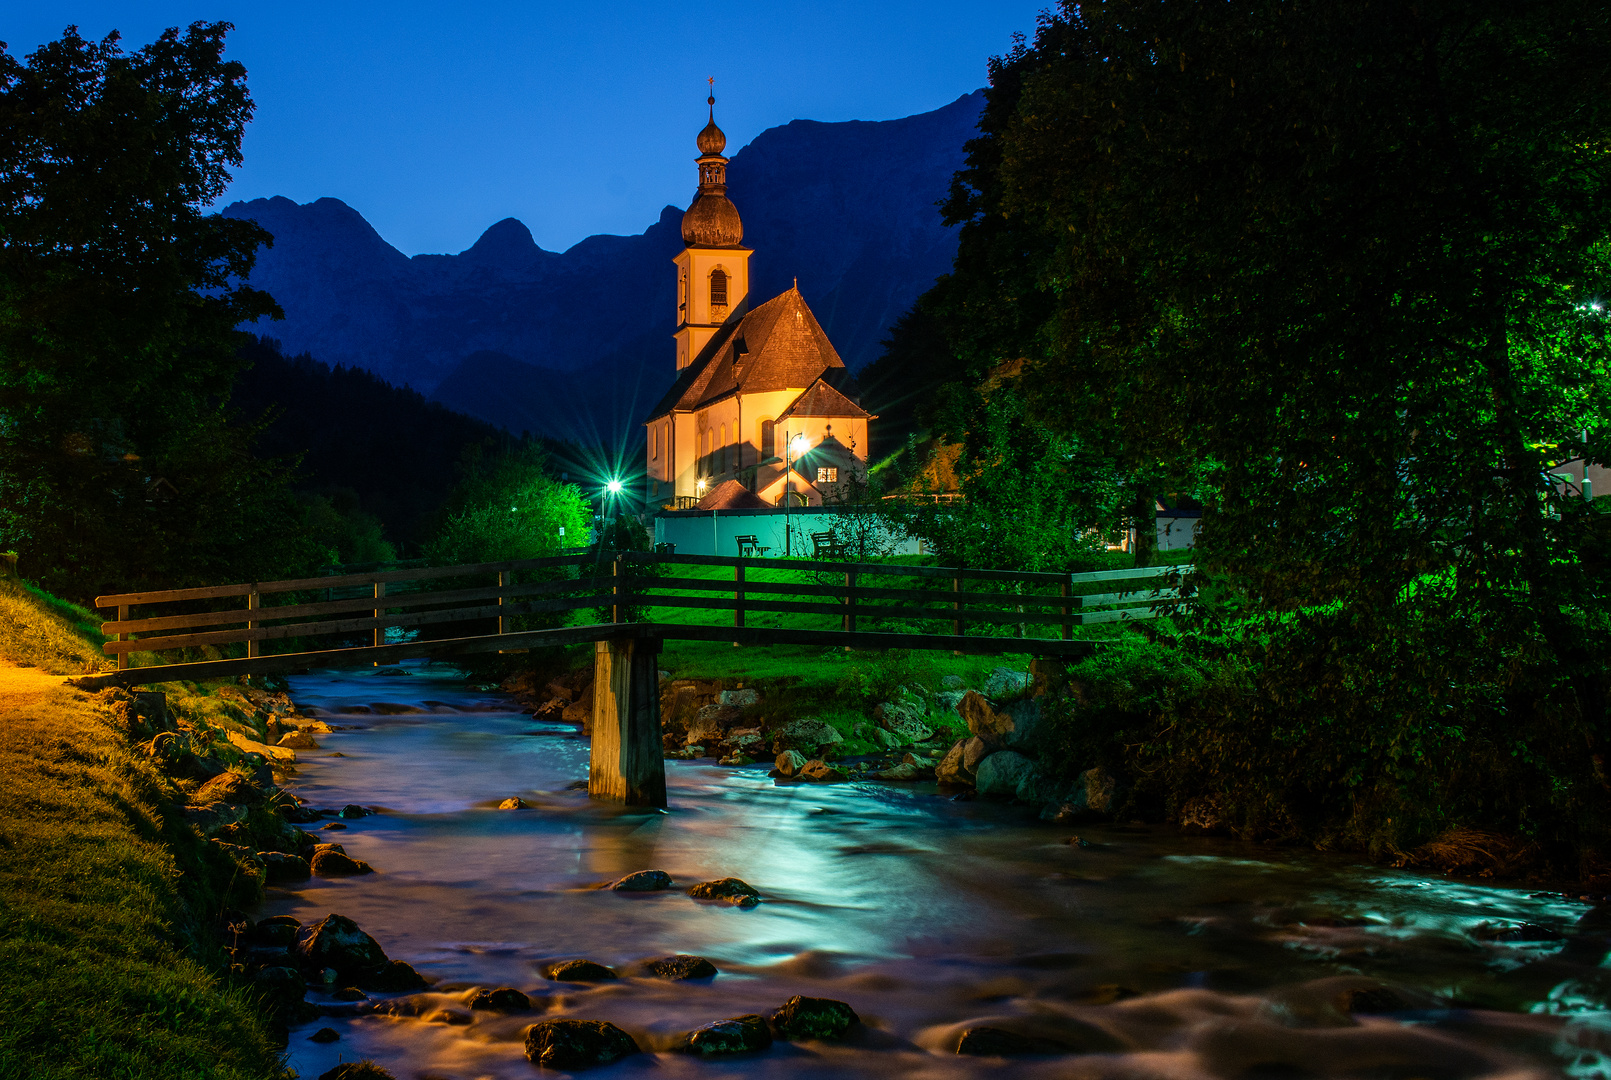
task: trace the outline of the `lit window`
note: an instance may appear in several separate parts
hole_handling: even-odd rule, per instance
[[[659,427],[654,427],[651,432],[652,436],[651,457],[657,459],[659,451]]]
[[[728,288],[728,276],[722,269],[718,268],[712,271],[710,275],[710,303],[714,306],[726,306],[728,302],[727,294]]]
[[[817,471],[817,483],[833,483],[837,482],[837,467],[819,467]]]

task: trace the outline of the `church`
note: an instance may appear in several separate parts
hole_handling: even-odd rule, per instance
[[[680,223],[685,249],[677,255],[676,380],[646,420],[648,508],[715,510],[820,505],[833,502],[852,478],[866,473],[869,422],[875,418],[856,403],[853,379],[796,286],[761,304],[750,306],[748,259],[739,212],[727,196],[725,136],[715,122],[712,95],[709,122],[697,137],[699,190]]]

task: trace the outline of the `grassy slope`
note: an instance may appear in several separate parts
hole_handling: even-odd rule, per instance
[[[281,1072],[258,1012],[241,992],[227,989],[195,959],[205,938],[196,910],[218,901],[206,893],[202,846],[186,826],[166,819],[161,776],[129,746],[91,696],[65,687],[0,713],[0,971],[0,1076],[43,1078],[111,1077],[158,1080],[269,1078]],[[77,634],[71,609],[59,614],[48,601],[10,581],[0,582],[0,657],[49,670],[81,671],[99,644]]]

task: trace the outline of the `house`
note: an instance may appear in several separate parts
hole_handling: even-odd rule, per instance
[[[713,490],[734,480],[764,505],[819,506],[835,498],[854,477],[865,475],[871,415],[858,405],[854,381],[796,285],[780,295],[751,307],[748,259],[739,212],[727,196],[725,136],[713,120],[714,97],[710,97],[710,121],[697,137],[699,188],[681,223],[685,249],[674,258],[677,276],[676,381],[646,419],[647,508],[692,509]]]

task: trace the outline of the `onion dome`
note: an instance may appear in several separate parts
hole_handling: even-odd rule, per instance
[[[701,154],[697,160],[700,182],[695,198],[682,219],[682,236],[687,246],[710,247],[737,247],[743,242],[743,227],[738,212],[726,195],[725,169],[728,161],[721,153],[725,146],[725,135],[713,120],[714,96],[707,99],[711,110],[709,122],[697,137],[697,144]]]

